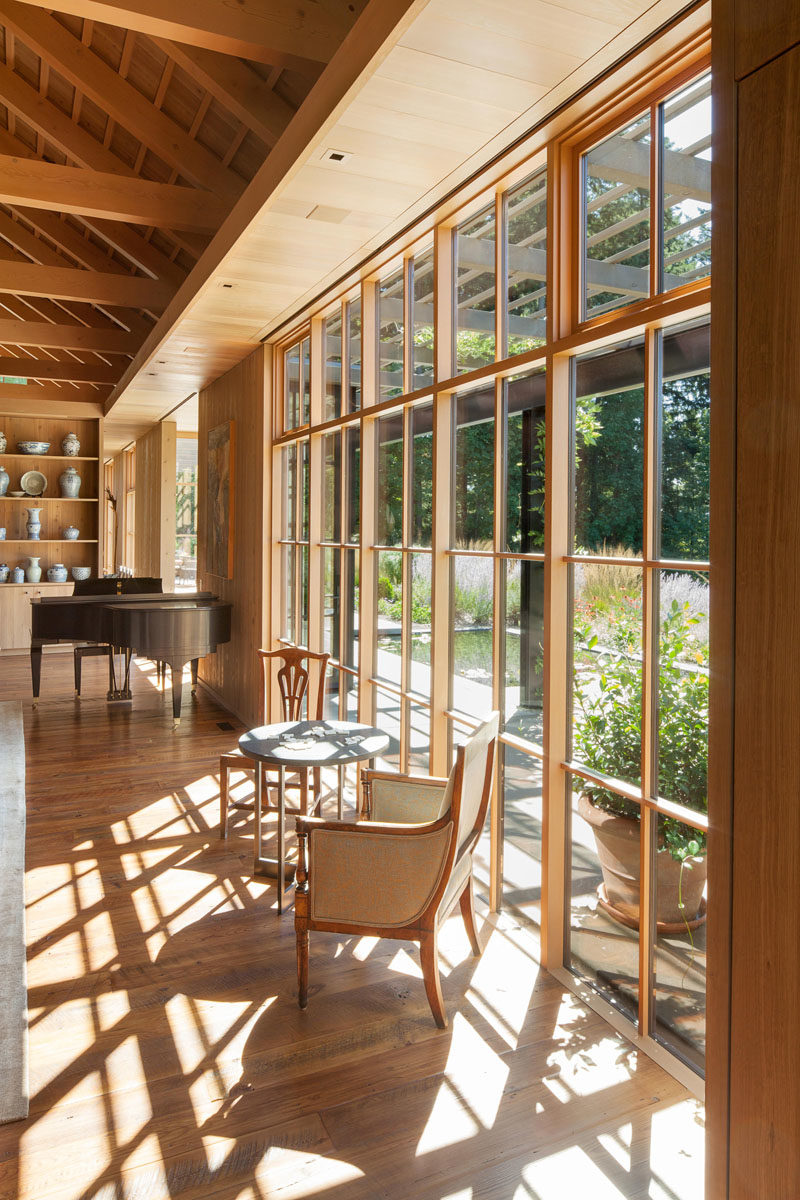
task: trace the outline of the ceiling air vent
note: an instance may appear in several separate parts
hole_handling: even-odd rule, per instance
[[[347,160],[353,156],[350,152],[334,149],[328,149],[323,152],[322,160],[335,164],[339,164]]]

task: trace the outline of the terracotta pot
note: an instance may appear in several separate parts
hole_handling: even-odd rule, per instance
[[[593,829],[604,882],[599,893],[601,906],[611,915],[630,927],[638,928],[640,912],[640,821],[608,812],[594,806],[583,792],[578,800],[578,813]],[[656,857],[656,918],[658,931],[663,933],[680,932],[687,927],[695,928],[705,920],[705,903],[703,897],[707,874],[707,860],[705,855],[687,859],[683,866],[664,848],[659,848]],[[683,901],[683,910],[679,906],[679,893]]]

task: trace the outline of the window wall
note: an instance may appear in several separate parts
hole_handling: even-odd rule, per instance
[[[501,742],[492,812],[481,852],[484,897],[541,930],[544,962],[658,1058],[701,1074],[704,1038],[706,761],[708,674],[708,350],[710,191],[708,79],[703,51],[694,48],[676,76],[654,74],[654,91],[632,95],[550,140],[531,138],[527,157],[460,202],[435,228],[364,270],[361,282],[316,310],[276,355],[275,467],[280,483],[274,558],[283,582],[275,638],[330,652],[329,712],[378,724],[391,735],[385,763],[402,771],[446,775],[457,747],[494,707],[501,712]],[[620,843],[629,849],[627,892],[613,874]]]

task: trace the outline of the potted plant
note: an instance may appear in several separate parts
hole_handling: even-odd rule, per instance
[[[707,770],[708,678],[704,650],[692,639],[693,627],[700,624],[688,601],[673,599],[662,616],[659,649],[658,700],[660,747],[658,770],[659,794],[702,814],[707,811]],[[620,634],[603,637],[612,644],[601,647],[591,619],[580,613],[576,615],[576,664],[573,689],[575,704],[573,741],[574,757],[589,769],[624,780],[639,779],[641,755],[642,657],[619,648]],[[614,918],[636,929],[639,924],[640,860],[640,810],[638,804],[590,782],[579,780],[579,814],[592,826],[603,876],[600,903]],[[656,860],[656,918],[659,932],[674,932],[694,928],[705,920],[706,835],[671,817],[660,816]]]

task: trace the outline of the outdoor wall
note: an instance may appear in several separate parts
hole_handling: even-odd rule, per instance
[[[164,592],[174,591],[175,547],[176,429],[175,422],[161,422],[136,441],[135,530],[135,568],[137,576],[162,577]]]
[[[800,8],[795,0],[715,0],[713,11],[716,104],[714,162],[714,254],[712,340],[712,625],[718,640],[711,645],[712,693],[709,868],[710,956],[708,1077],[708,1200],[762,1200],[800,1196],[800,1040],[797,1035],[797,997],[800,990],[800,941],[795,904],[800,890],[800,809],[795,782],[800,770],[800,626],[797,618],[800,506],[800,359],[797,353],[797,313],[800,308],[800,226],[797,219],[796,183],[800,168]]]
[[[270,529],[268,518],[268,488],[265,479],[269,431],[265,424],[271,351],[261,346],[246,359],[199,394],[198,439],[198,589],[210,590],[233,605],[231,641],[201,663],[200,676],[226,706],[249,726],[257,722],[260,702],[260,671],[255,650],[264,645],[268,627],[268,596],[265,576]],[[233,480],[233,568],[230,580],[207,572],[208,517],[207,450],[209,431],[229,420],[234,421]]]

